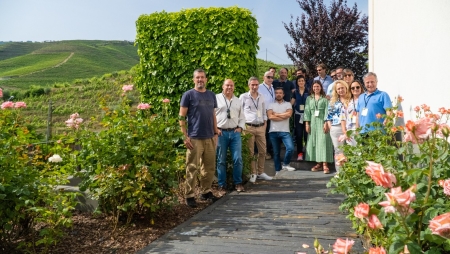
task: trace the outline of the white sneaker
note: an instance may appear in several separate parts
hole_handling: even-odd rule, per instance
[[[251,174],[251,176],[249,180],[251,183],[255,183],[257,178],[257,175],[255,174]]]
[[[295,168],[288,165],[283,165],[282,168],[282,170],[293,171],[297,170]]]
[[[272,180],[272,177],[269,176],[265,173],[261,173],[263,174],[259,174],[257,177],[257,179],[268,180]]]

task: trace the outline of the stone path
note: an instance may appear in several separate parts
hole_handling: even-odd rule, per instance
[[[292,172],[281,172],[273,181],[258,181],[254,184],[246,184],[246,192],[241,193],[233,192],[228,194],[215,203],[155,241],[138,253],[144,254],[157,253],[288,253],[315,253],[313,243],[316,236],[326,249],[335,242],[336,238],[350,238],[356,241],[352,253],[364,253],[360,240],[351,228],[351,223],[338,208],[343,196],[328,194],[326,184],[333,174],[326,175],[321,172],[311,172],[310,168],[315,164],[308,162],[295,162],[290,165],[295,167],[299,170]],[[268,160],[266,164],[266,173],[274,176],[273,160]],[[306,243],[310,248],[301,247]]]

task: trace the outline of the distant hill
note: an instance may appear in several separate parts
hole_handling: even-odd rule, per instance
[[[0,87],[7,90],[28,89],[31,85],[42,86],[50,86],[56,83],[71,82],[76,79],[83,79],[124,70],[129,70],[139,62],[137,50],[133,42],[125,41],[97,41],[75,40],[73,41],[37,42],[6,42],[0,43]]]

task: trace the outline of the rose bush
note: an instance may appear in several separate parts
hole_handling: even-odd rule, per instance
[[[348,146],[342,146],[346,160],[341,170],[328,184],[332,192],[345,194],[345,199],[340,208],[348,212],[348,217],[353,223],[354,227],[364,240],[364,244],[369,253],[400,253],[400,252],[437,254],[438,253],[450,253],[450,204],[449,200],[450,186],[449,128],[447,124],[450,114],[450,109],[440,108],[438,115],[431,112],[429,106],[424,104],[415,108],[416,114],[416,120],[407,122],[405,127],[395,125],[396,119],[404,114],[394,107],[389,115],[380,117],[386,117],[385,125],[374,123],[375,130],[365,136],[353,135],[352,131],[347,132],[347,136],[354,136],[357,143],[356,147]],[[404,140],[394,139],[400,133],[404,135]]]

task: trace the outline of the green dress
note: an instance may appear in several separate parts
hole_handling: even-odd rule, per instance
[[[306,151],[306,161],[324,162],[333,162],[333,147],[329,131],[326,135],[323,131],[324,122],[326,122],[328,111],[328,101],[325,97],[321,97],[318,101],[315,100],[314,95],[307,97],[305,105],[304,117],[304,121],[310,122],[310,132],[308,136]],[[316,109],[320,110],[319,111],[319,115],[315,116]]]

